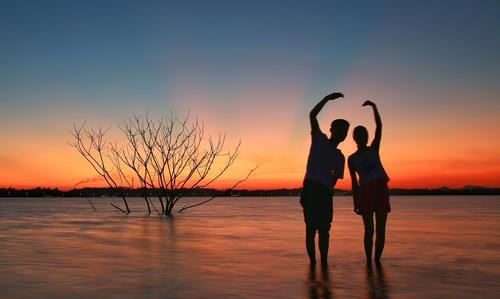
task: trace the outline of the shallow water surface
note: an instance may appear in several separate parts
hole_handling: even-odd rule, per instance
[[[304,246],[304,226],[298,198],[219,198],[208,204],[168,218],[146,214],[142,199],[131,199],[132,214],[126,216],[111,207],[108,202],[120,203],[119,199],[107,198],[91,199],[98,211],[93,211],[86,199],[54,198],[0,198],[0,298],[453,298],[498,298],[500,293],[500,197],[475,196],[445,197],[412,197],[398,196],[391,199],[393,211],[389,216],[387,238],[382,268],[367,269],[364,264],[362,219],[352,212],[351,200],[346,197],[335,198],[334,221],[330,243],[330,263],[328,269],[310,269]]]

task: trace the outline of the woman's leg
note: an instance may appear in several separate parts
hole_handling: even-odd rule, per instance
[[[376,234],[375,255],[375,260],[378,264],[379,263],[384,248],[385,242],[385,238],[386,224],[388,212],[376,212]]]
[[[367,263],[367,265],[371,265],[371,261],[373,242],[374,227],[373,218],[373,213],[368,213],[364,215],[363,216],[363,220],[365,232],[364,233],[364,245]]]

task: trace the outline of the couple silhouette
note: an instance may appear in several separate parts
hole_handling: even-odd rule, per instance
[[[316,265],[315,244],[315,236],[318,231],[318,244],[322,266],[327,266],[330,232],[333,216],[333,189],[338,179],[343,179],[344,173],[345,158],[342,152],[338,149],[338,145],[346,139],[350,123],[344,119],[336,119],[331,122],[329,139],[321,130],[318,122],[317,116],[327,102],[334,101],[345,96],[341,93],[335,92],[324,97],[310,112],[311,135],[312,139],[300,201],[303,211],[306,230],[306,249],[312,266]],[[353,138],[357,145],[357,150],[348,159],[348,165],[352,183],[353,202],[355,213],[362,216],[364,225],[364,243],[367,265],[371,266],[374,231],[376,231],[375,254],[375,262],[379,264],[385,242],[385,231],[387,216],[391,209],[389,201],[388,183],[389,178],[382,165],[379,153],[382,131],[382,122],[376,104],[370,101],[365,101],[362,106],[372,107],[374,114],[376,125],[375,135],[372,142],[368,146],[368,130],[363,126],[357,126],[353,132]],[[374,230],[374,213],[376,220],[376,230]]]

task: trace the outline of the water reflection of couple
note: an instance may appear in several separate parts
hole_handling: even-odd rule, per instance
[[[326,103],[343,97],[343,93],[332,93],[321,100],[310,112],[310,119],[312,140],[307,163],[307,168],[300,202],[303,208],[306,231],[306,249],[312,266],[316,265],[315,248],[315,235],[318,231],[318,244],[322,266],[326,266],[328,261],[329,233],[333,217],[333,189],[338,179],[343,179],[345,159],[343,154],[337,147],[346,138],[349,126],[348,122],[343,119],[336,119],[331,124],[330,131],[331,135],[329,139],[320,129],[317,116]],[[387,184],[389,179],[380,161],[379,151],[382,132],[382,122],[376,104],[370,101],[364,101],[363,106],[371,106],[374,113],[376,125],[375,136],[372,143],[368,146],[368,130],[362,126],[357,126],[353,132],[353,138],[357,145],[357,151],[349,156],[348,164],[352,182],[354,209],[355,213],[362,216],[364,225],[364,243],[367,265],[371,265],[374,230],[376,234],[375,251],[375,263],[380,263],[385,241],[385,231],[387,215],[390,210],[389,196]],[[376,219],[376,231],[374,228],[373,214]]]
[[[311,266],[309,270],[308,281],[308,293],[310,299],[328,299],[336,297],[331,286],[332,282],[331,281],[329,272],[327,267],[321,267],[320,277],[317,276],[315,267]],[[372,267],[367,267],[366,278],[367,287],[366,289],[366,293],[360,294],[359,298],[378,299],[389,299],[389,289],[385,277],[382,264],[378,263],[375,268],[375,273]]]

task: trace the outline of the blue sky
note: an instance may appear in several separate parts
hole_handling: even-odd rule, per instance
[[[244,83],[257,77],[265,70],[285,72],[306,66],[311,69],[307,91],[312,96],[321,95],[330,83],[339,81],[359,58],[374,56],[382,57],[379,63],[401,64],[427,84],[475,83],[478,87],[487,88],[498,84],[498,75],[500,40],[498,36],[500,4],[496,1],[391,1],[387,2],[329,1],[317,1],[312,4],[301,1],[185,1],[145,1],[2,1],[0,32],[2,39],[0,50],[1,102],[14,101],[21,105],[39,100],[45,94],[50,98],[56,89],[61,93],[58,101],[77,102],[81,100],[115,102],[136,98],[146,100],[146,106],[165,99],[171,80],[188,67],[197,79],[216,86]]]

